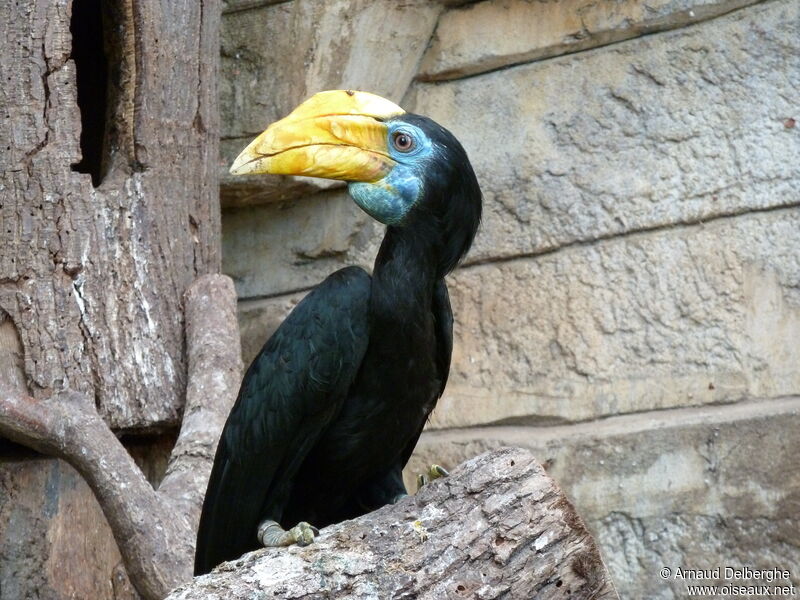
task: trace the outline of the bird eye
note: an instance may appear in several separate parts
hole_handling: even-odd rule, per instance
[[[410,152],[416,146],[414,138],[406,132],[402,131],[399,131],[394,133],[392,140],[395,148],[396,149],[401,152]]]

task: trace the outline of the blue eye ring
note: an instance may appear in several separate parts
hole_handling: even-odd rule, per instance
[[[393,132],[391,137],[392,145],[397,152],[410,153],[416,149],[417,143],[413,135],[404,130],[398,130]]]

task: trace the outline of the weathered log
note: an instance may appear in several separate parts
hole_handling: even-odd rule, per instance
[[[280,598],[287,600],[303,598],[369,599],[482,598],[556,599],[618,598],[593,538],[565,495],[528,451],[516,448],[505,448],[473,458],[456,468],[449,477],[429,483],[418,494],[354,520],[324,528],[315,543],[307,547],[273,548],[250,553],[174,590],[167,600]]]

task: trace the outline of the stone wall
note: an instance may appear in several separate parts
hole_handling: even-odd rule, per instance
[[[376,92],[437,120],[457,134],[470,155],[485,196],[485,220],[469,258],[449,279],[456,321],[453,366],[449,386],[408,468],[411,473],[431,461],[452,465],[487,448],[510,444],[531,447],[572,497],[596,534],[623,598],[683,598],[685,582],[659,579],[661,567],[707,568],[724,565],[787,568],[800,586],[800,337],[800,57],[800,0],[687,0],[485,0],[473,3],[366,0],[262,2],[227,0],[223,24],[223,269],[237,281],[246,362],[308,289],[346,263],[370,266],[383,230],[351,204],[341,185],[298,178],[259,177],[232,179],[224,170],[249,139],[310,94],[323,89],[352,88]]]

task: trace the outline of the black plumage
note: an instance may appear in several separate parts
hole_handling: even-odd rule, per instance
[[[464,149],[451,134],[428,118],[407,114],[396,119],[417,126],[431,139],[435,151],[422,172],[424,193],[401,224],[388,227],[370,277],[362,268],[348,267],[331,275],[299,303],[262,349],[245,375],[238,398],[223,431],[205,498],[196,547],[195,574],[205,573],[224,560],[230,560],[260,546],[255,532],[262,519],[273,519],[288,529],[303,520],[320,527],[373,510],[405,493],[401,473],[447,380],[452,348],[452,314],[444,277],[469,250],[481,217],[481,193]]]

